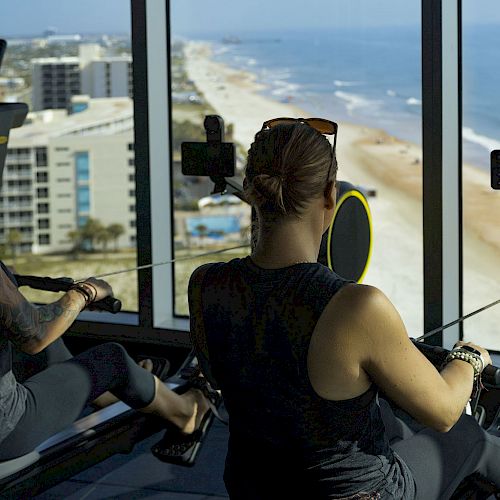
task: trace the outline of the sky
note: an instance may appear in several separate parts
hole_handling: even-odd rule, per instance
[[[173,32],[188,33],[193,31],[193,27],[206,32],[226,33],[229,27],[232,34],[249,29],[316,28],[347,26],[376,26],[417,24],[420,19],[420,0],[306,0],[221,0],[212,1],[202,0],[170,0]],[[0,26],[0,38],[15,35],[40,34],[49,27],[55,27],[59,33],[130,33],[130,0],[0,0],[1,7]],[[489,23],[500,24],[499,0],[463,0],[464,21],[468,23]]]

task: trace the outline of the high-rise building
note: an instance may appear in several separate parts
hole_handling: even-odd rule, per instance
[[[106,97],[132,97],[132,60],[130,55],[116,56],[103,56],[101,47],[96,44],[80,44],[78,57],[32,59],[33,68],[32,81],[33,91],[32,106],[35,111],[45,109],[66,109],[72,96],[78,94],[84,94],[93,98]]]
[[[116,243],[118,248],[134,247],[136,235],[135,222],[135,176],[133,142],[133,107],[130,98],[114,98],[110,99],[88,99],[81,112],[70,114],[62,110],[47,110],[30,114],[25,126],[11,131],[3,185],[0,195],[0,244],[13,243],[9,231],[15,230],[18,248],[23,252],[31,252],[40,254],[69,251],[74,245],[69,233],[82,227],[90,217],[97,219],[105,226],[120,224],[125,231]]]
[[[32,60],[32,109],[35,111],[45,109],[66,109],[73,95],[81,93],[80,70],[80,66],[79,59],[75,57],[62,57],[60,58],[44,58]]]

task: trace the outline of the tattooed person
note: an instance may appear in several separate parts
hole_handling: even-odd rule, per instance
[[[200,390],[192,389],[182,395],[178,395],[169,389],[151,372],[152,366],[151,360],[146,360],[140,365],[136,364],[121,345],[114,343],[105,343],[72,357],[60,338],[84,308],[112,294],[111,286],[104,281],[92,278],[76,285],[55,302],[38,307],[27,301],[18,289],[14,277],[8,268],[0,262],[0,461],[12,459],[30,452],[46,439],[68,426],[77,419],[85,405],[91,402],[98,404],[105,398],[115,396],[134,408],[147,413],[153,413],[173,423],[186,435],[194,431],[208,408],[208,403]],[[33,374],[24,380],[17,380],[13,372],[12,352],[14,348],[34,357],[43,352],[50,353],[51,357],[45,369]]]

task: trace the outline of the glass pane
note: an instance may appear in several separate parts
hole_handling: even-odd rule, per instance
[[[218,204],[218,200],[207,201],[212,185],[206,178],[180,176],[180,143],[184,140],[203,140],[202,116],[209,113],[217,113],[223,117],[237,146],[240,179],[248,148],[264,120],[276,117],[320,116],[339,122],[338,143],[339,178],[359,186],[367,192],[374,223],[374,244],[370,267],[364,282],[383,289],[401,313],[412,337],[422,334],[422,204],[420,2],[383,1],[383,6],[366,1],[336,2],[317,0],[291,8],[289,1],[261,2],[226,1],[222,8],[197,0],[171,1],[172,88],[175,173],[176,258],[248,241],[249,207]],[[226,260],[249,253],[246,249],[182,262],[176,265],[176,313],[187,314],[186,289],[190,272],[202,262]],[[211,228],[204,216],[240,217],[239,232],[227,233],[222,226],[220,239],[209,235]]]
[[[488,1],[474,2],[470,0],[463,0],[463,145],[463,225],[464,315],[500,298],[500,233],[499,229],[500,193],[492,189],[490,183],[490,154],[492,150],[500,150],[500,97],[498,93],[500,86],[500,71],[497,64],[500,45],[498,34],[500,19],[496,3]],[[474,342],[488,349],[500,351],[500,339],[497,326],[500,322],[500,306],[497,305],[464,321],[464,334],[465,340]]]
[[[0,195],[0,240],[1,258],[20,274],[58,277],[63,276],[79,279],[134,267],[136,263],[134,132],[131,68],[130,2],[117,1],[59,2],[48,0],[44,2],[30,2],[29,16],[23,3],[12,3],[0,20],[0,30],[8,45],[1,73],[0,100],[27,102],[31,112],[23,127],[11,131],[3,185]],[[123,305],[123,310],[138,311],[137,273],[131,272],[107,278]],[[55,294],[22,288],[22,292],[33,302],[55,301]]]

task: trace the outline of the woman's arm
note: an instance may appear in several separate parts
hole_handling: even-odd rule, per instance
[[[357,376],[361,370],[396,404],[421,423],[440,432],[447,432],[459,419],[471,395],[473,383],[473,369],[471,365],[461,360],[452,360],[440,373],[410,340],[403,322],[395,307],[381,291],[374,287],[363,285],[350,285],[345,287],[334,296],[324,311],[325,317],[319,319],[326,325],[315,339],[314,348],[321,366],[330,367],[339,354],[352,357],[352,376]]]
[[[28,302],[4,272],[0,268],[0,321],[9,339],[21,350],[29,354],[35,354],[41,351],[62,335],[74,321],[86,304],[85,298],[82,294],[75,290],[68,291],[56,302],[38,307]],[[98,289],[101,280],[90,281]],[[105,296],[109,294],[99,290],[101,296]],[[112,289],[106,284],[110,291]]]

